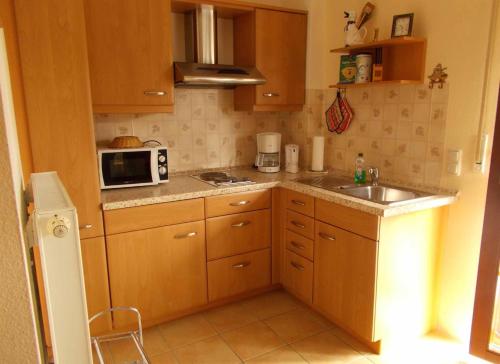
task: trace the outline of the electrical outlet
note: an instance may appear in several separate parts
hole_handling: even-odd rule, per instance
[[[459,176],[461,175],[462,163],[462,150],[457,150],[449,149],[447,153],[447,172],[452,175]]]

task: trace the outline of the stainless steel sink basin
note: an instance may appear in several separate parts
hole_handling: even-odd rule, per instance
[[[432,195],[414,191],[397,188],[379,185],[380,186],[362,186],[350,188],[342,190],[342,193],[352,196],[382,204],[391,205],[414,201],[418,199],[427,198]]]
[[[358,185],[354,184],[348,180],[332,176],[325,176],[301,178],[296,180],[297,182],[316,187],[362,199],[369,201],[391,206],[409,203],[419,200],[432,197],[432,195],[427,193],[397,187],[381,185],[374,186],[370,185]]]

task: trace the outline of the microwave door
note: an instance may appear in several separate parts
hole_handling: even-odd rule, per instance
[[[102,167],[103,181],[105,186],[118,186],[139,185],[150,184],[154,182],[153,177],[151,161],[151,150],[140,150],[142,151],[112,152],[102,154],[101,169]]]

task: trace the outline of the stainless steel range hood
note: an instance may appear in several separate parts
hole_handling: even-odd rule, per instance
[[[262,75],[255,67],[243,67],[231,65],[223,65],[217,64],[217,19],[216,12],[213,5],[208,5],[202,4],[196,9],[185,14],[186,52],[186,57],[189,62],[174,62],[175,87],[218,87],[231,88],[240,85],[251,85],[262,84],[266,82],[265,78]]]

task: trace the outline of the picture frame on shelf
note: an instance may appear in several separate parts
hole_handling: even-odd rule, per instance
[[[412,32],[414,13],[406,13],[408,14],[395,15],[393,18],[392,29],[391,34],[391,38],[396,38],[406,36],[411,36]]]

